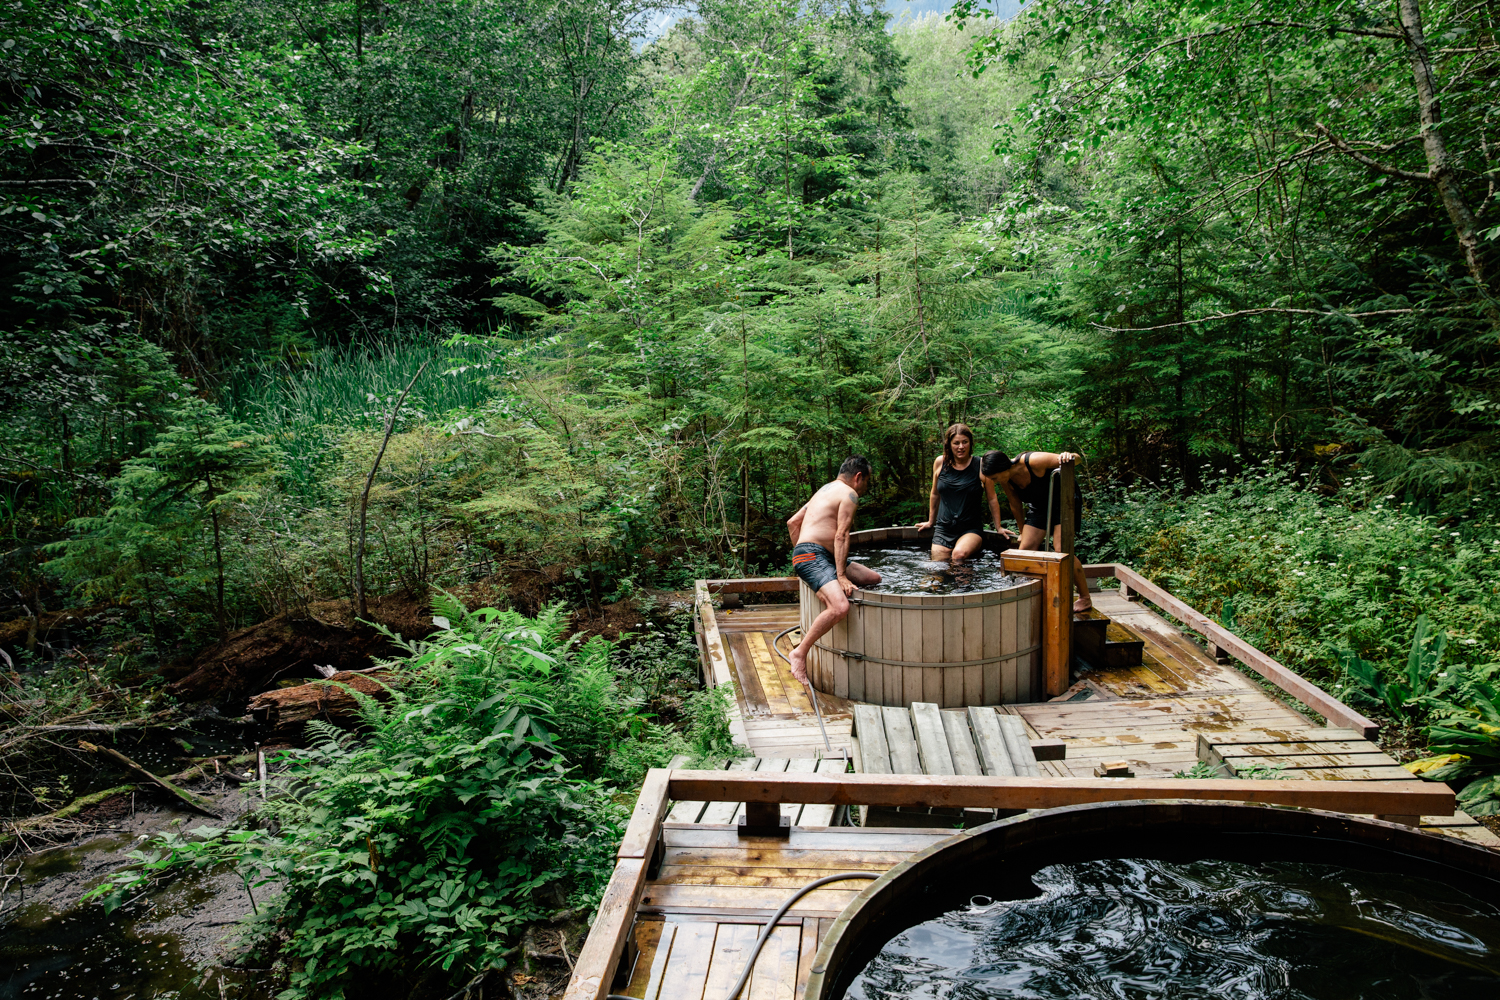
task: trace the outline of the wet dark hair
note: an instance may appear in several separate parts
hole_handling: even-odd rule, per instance
[[[864,456],[856,455],[851,455],[842,462],[838,473],[839,477],[852,477],[862,474],[869,478],[873,477],[870,463]]]
[[[965,436],[969,439],[971,447],[971,458],[975,439],[974,434],[969,426],[963,423],[955,423],[946,429],[943,440],[944,466],[952,465],[956,461],[952,451],[952,441],[959,436]]]
[[[1015,464],[1012,459],[1003,452],[998,450],[984,453],[981,459],[981,472],[984,476],[992,478],[1007,471]]]

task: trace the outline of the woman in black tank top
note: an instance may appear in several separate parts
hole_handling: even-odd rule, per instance
[[[1055,551],[1062,546],[1060,479],[1051,474],[1063,464],[1075,462],[1080,456],[1074,453],[1025,452],[1013,460],[1000,452],[988,452],[981,459],[982,473],[1005,493],[1011,510],[1021,531],[1018,549],[1040,551],[1047,535],[1052,533]],[[1079,596],[1074,605],[1074,611],[1085,611],[1092,607],[1081,562],[1073,558],[1075,583]],[[1075,480],[1073,503],[1074,531],[1081,526],[1081,493]]]
[[[1001,527],[998,500],[993,483],[984,477],[979,459],[973,453],[973,433],[966,425],[959,423],[948,428],[944,437],[944,454],[934,459],[932,488],[929,497],[929,518],[916,526],[921,530],[933,529],[931,556],[932,560],[964,560],[978,553],[983,545],[983,530],[987,509],[997,529],[1009,537],[1011,533]]]

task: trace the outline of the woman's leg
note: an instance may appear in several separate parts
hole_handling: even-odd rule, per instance
[[[983,536],[977,533],[970,532],[961,536],[951,551],[951,558],[956,561],[969,559],[982,549],[983,543]]]
[[[1075,556],[1072,560],[1075,587],[1080,595],[1074,602],[1073,609],[1076,613],[1092,609],[1092,602],[1089,593],[1088,585],[1081,561]],[[1054,546],[1056,551],[1062,551],[1062,539],[1061,524],[1054,526]]]
[[[947,547],[933,544],[930,550],[930,557],[932,561],[947,561],[951,558],[953,550]]]
[[[1043,529],[1028,523],[1023,526],[1017,545],[1018,549],[1033,551],[1041,550],[1045,536]]]

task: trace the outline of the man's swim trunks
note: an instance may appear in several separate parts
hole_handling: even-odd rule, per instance
[[[799,543],[792,549],[792,561],[794,572],[815,591],[838,578],[833,555],[828,549],[815,543]]]

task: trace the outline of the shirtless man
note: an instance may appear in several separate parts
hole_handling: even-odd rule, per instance
[[[792,547],[793,571],[817,593],[825,607],[789,657],[793,674],[800,683],[807,683],[806,658],[815,641],[848,615],[848,596],[858,587],[870,587],[880,584],[880,574],[857,563],[847,563],[850,530],[859,498],[870,489],[871,469],[869,462],[863,456],[851,456],[842,463],[837,479],[824,486],[787,521]]]

